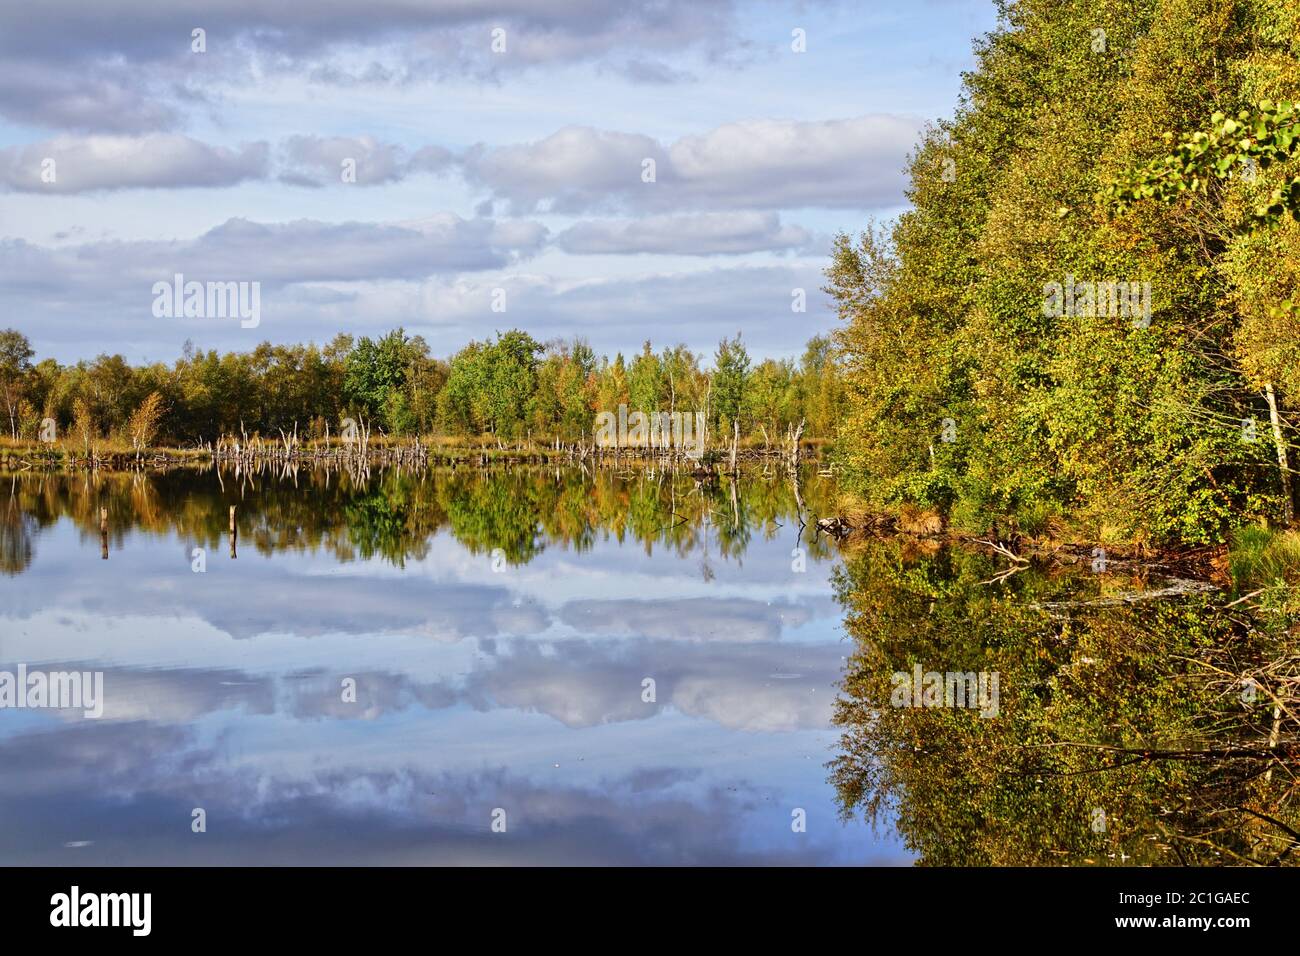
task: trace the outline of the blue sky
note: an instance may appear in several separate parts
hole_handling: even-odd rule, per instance
[[[521,327],[540,339],[585,336],[600,353],[681,342],[710,354],[720,336],[741,332],[754,355],[793,355],[836,320],[819,290],[830,237],[897,214],[904,203],[901,167],[923,124],[952,113],[975,38],[993,28],[997,14],[990,0],[842,3],[589,2],[478,4],[447,0],[259,4],[249,0],[182,0],[169,4],[51,0],[37,24],[19,4],[0,10],[0,324],[27,333],[41,356],[67,361],[109,352],[134,360],[174,360],[186,339],[206,348],[248,349],[260,342],[328,341],[337,331],[373,336],[401,324],[444,356],[498,329]],[[152,285],[180,271],[190,280],[260,282],[262,314],[257,328],[241,328],[238,320],[154,317]],[[808,312],[790,311],[794,288],[807,290]],[[205,29],[206,52],[192,51],[192,29]],[[656,161],[656,182],[640,180],[645,158]],[[356,161],[357,182],[342,182],[343,161]],[[791,49],[795,29],[806,32],[806,53]],[[505,290],[505,312],[490,308],[497,289]],[[495,29],[504,30],[504,51],[492,51]]]

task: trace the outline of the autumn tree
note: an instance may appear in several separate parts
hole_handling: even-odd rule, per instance
[[[164,400],[161,394],[156,391],[150,393],[130,417],[127,426],[127,431],[137,458],[151,444],[155,437],[164,412]]]

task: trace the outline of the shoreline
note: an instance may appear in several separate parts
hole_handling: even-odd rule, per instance
[[[495,447],[418,441],[405,444],[373,443],[362,452],[348,446],[309,447],[258,442],[237,452],[231,449],[159,447],[137,454],[118,450],[91,456],[32,447],[0,447],[0,476],[61,475],[162,475],[181,470],[230,470],[266,474],[301,470],[350,471],[479,468],[580,468],[649,467],[670,471],[707,483],[738,477],[758,468],[769,478],[773,469],[785,480],[806,469],[816,469],[817,477],[838,480],[835,468],[820,455],[821,443],[807,443],[796,462],[781,448],[742,448],[709,450],[696,459],[677,449],[523,445]],[[1094,541],[1066,534],[999,533],[994,525],[984,531],[951,528],[938,512],[903,508],[896,512],[867,510],[851,495],[845,494],[829,515],[808,514],[808,526],[846,551],[867,540],[901,540],[921,549],[955,547],[981,550],[1004,559],[1004,569],[989,582],[1003,580],[1032,565],[1065,568],[1092,565],[1095,571],[1142,570],[1212,582],[1227,591],[1233,587],[1229,566],[1233,544],[1155,546],[1138,541]]]
[[[615,446],[529,442],[492,446],[480,444],[427,442],[417,439],[407,443],[332,444],[325,446],[304,446],[293,442],[191,447],[157,447],[138,452],[124,449],[100,450],[79,453],[60,448],[56,450],[36,446],[0,447],[0,471],[23,470],[134,472],[165,469],[187,465],[238,464],[251,467],[265,464],[328,465],[343,467],[358,464],[378,465],[501,464],[573,464],[632,461],[661,462],[713,472],[725,472],[742,463],[820,464],[822,445],[804,442],[796,452],[781,447],[722,447],[691,454],[677,447]]]
[[[936,515],[925,515],[920,521],[901,515],[862,512],[847,508],[841,515],[817,520],[817,529],[847,548],[873,539],[912,542],[919,548],[960,547],[984,551],[1004,559],[1006,567],[990,584],[1036,564],[1065,568],[1087,565],[1100,575],[1113,570],[1138,569],[1214,582],[1217,586],[1232,587],[1226,564],[1233,549],[1228,542],[1206,546],[1177,546],[1155,547],[1138,542],[1102,542],[1045,535],[1028,535],[1016,532],[1003,539],[988,533],[952,530]]]

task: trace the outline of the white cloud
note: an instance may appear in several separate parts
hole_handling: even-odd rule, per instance
[[[156,133],[138,137],[118,135],[60,136],[41,142],[0,150],[0,184],[14,191],[61,194],[127,188],[224,187],[265,176],[269,150],[265,143],[247,143],[235,148],[209,145],[180,134]]]
[[[439,146],[427,146],[410,155],[400,145],[379,142],[371,136],[351,137],[324,137],[298,135],[287,138],[282,148],[285,168],[280,177],[285,182],[298,185],[318,186],[343,183],[345,163],[351,168],[357,185],[369,185],[396,182],[415,172],[424,171],[436,172],[448,167],[455,161],[451,152]]]
[[[430,280],[423,286],[422,319],[438,328],[438,340],[458,343],[490,335],[495,328],[521,327],[540,340],[582,335],[599,351],[613,352],[650,337],[657,343],[681,342],[697,350],[711,351],[722,337],[741,331],[754,354],[780,354],[802,348],[808,337],[826,331],[836,321],[821,291],[821,267],[796,261],[780,266],[736,266],[674,272],[658,272],[577,280],[537,274],[517,274]],[[489,309],[494,287],[506,290],[507,312],[495,313]],[[792,289],[803,288],[807,296],[807,313],[792,313]],[[364,301],[350,304],[350,311],[365,311]]]
[[[163,97],[141,77],[140,71],[121,61],[78,63],[75,69],[56,59],[32,59],[24,46],[6,53],[0,40],[0,115],[22,123],[56,129],[131,133],[172,127],[179,121],[180,111],[173,97]],[[26,11],[22,16],[29,22],[44,20]],[[0,5],[0,11],[18,11],[18,5]],[[6,25],[0,25],[0,39],[6,33]]]
[[[724,124],[702,135],[684,137],[665,147],[649,136],[569,126],[537,142],[494,148],[478,147],[464,156],[465,175],[522,214],[543,209],[560,213],[617,210],[836,208],[866,209],[894,206],[903,202],[905,160],[921,129],[919,120],[889,115],[870,115],[857,118],[806,122],[769,119]],[[654,181],[648,183],[642,176],[648,159],[654,161]]]
[[[695,53],[721,64],[746,46],[732,0],[630,0],[618,4],[573,0],[507,0],[487,6],[455,0],[368,0],[364,4],[343,0],[177,0],[163,4],[147,0],[45,0],[38,15],[23,4],[0,4],[0,62],[12,64],[0,70],[0,115],[55,128],[102,131],[135,131],[175,127],[189,104],[215,90],[275,76],[300,76],[335,85],[420,83],[440,79],[494,81],[513,73],[558,64],[592,63],[616,71],[633,82],[663,83],[690,75],[669,63]],[[191,29],[204,28],[208,47],[202,55],[191,51]],[[505,29],[505,51],[492,50],[493,29]]]
[[[558,235],[554,243],[570,254],[619,254],[652,253],[688,255],[742,254],[767,250],[787,250],[801,248],[811,241],[810,233],[798,226],[782,226],[778,213],[724,212],[717,213],[674,215],[654,215],[636,219],[589,221],[578,222]]]
[[[249,279],[271,284],[364,281],[384,279],[420,279],[439,272],[498,268],[537,249],[547,233],[539,224],[515,223],[503,226],[490,219],[467,220],[445,213],[407,225],[356,222],[328,223],[311,220],[267,224],[234,218],[194,239],[181,241],[101,242],[49,249],[20,241],[0,241],[0,279],[10,288],[60,288],[101,301],[104,292],[129,284],[134,289],[140,278],[164,279],[179,271],[198,279]]]

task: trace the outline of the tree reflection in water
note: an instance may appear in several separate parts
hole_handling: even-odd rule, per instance
[[[701,481],[682,471],[635,468],[447,468],[413,472],[388,469],[363,474],[302,468],[291,476],[214,474],[211,468],[151,476],[138,473],[10,474],[6,507],[0,511],[0,544],[7,573],[19,573],[30,563],[33,532],[67,517],[86,535],[99,534],[99,508],[107,508],[115,548],[126,530],[178,535],[196,546],[217,549],[226,539],[229,505],[237,505],[240,543],[267,555],[283,550],[324,551],[343,561],[379,558],[398,566],[427,557],[432,536],[445,529],[474,554],[501,549],[508,564],[525,564],[550,546],[588,551],[602,534],[639,542],[648,556],[658,547],[679,554],[739,561],[754,535],[774,536],[780,527],[829,511],[833,482],[805,468],[797,490],[784,470],[746,471],[739,477]],[[833,546],[807,529],[803,544],[810,558],[829,558]]]
[[[1289,651],[1285,624],[1253,622],[1212,594],[1146,601],[1105,600],[1117,592],[1129,595],[1163,583],[1126,575],[1025,571],[1004,584],[986,584],[999,568],[989,556],[956,548],[921,550],[900,541],[870,542],[848,557],[835,582],[854,644],[835,714],[844,735],[830,770],[843,815],[895,813],[898,829],[922,865],[981,865],[1297,863],[1297,849],[1300,661]],[[983,720],[974,709],[890,707],[891,675],[919,664],[926,670],[999,672],[1000,716]]]

